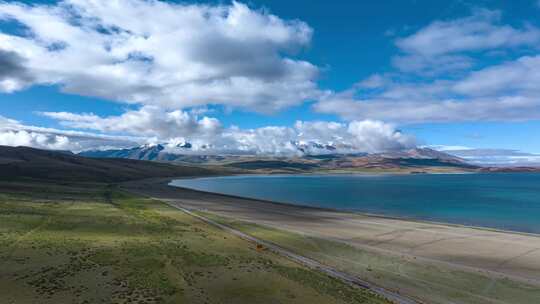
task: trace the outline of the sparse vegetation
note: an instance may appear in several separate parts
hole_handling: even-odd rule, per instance
[[[215,215],[207,212],[198,212],[207,217],[227,225],[263,240],[271,242],[304,256],[309,257],[325,264],[368,280],[381,286],[407,294],[415,295],[427,303],[463,303],[486,304],[505,303],[518,304],[536,303],[540,297],[540,289],[534,286],[520,283],[507,279],[494,279],[479,273],[467,272],[438,267],[434,265],[400,257],[387,255],[357,248],[343,243],[313,237]]]
[[[101,184],[2,182],[0,188],[0,293],[3,303],[309,303],[387,303],[370,293],[356,289],[320,273],[309,270],[265,250],[258,250],[255,245],[217,229],[160,202],[130,195],[119,191],[113,186]]]

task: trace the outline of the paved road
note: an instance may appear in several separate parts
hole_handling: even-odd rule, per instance
[[[360,288],[369,290],[397,304],[418,304],[419,302],[404,296],[380,287],[374,285],[370,283],[320,263],[314,260],[294,253],[277,245],[259,239],[205,217],[197,214],[178,205],[170,202],[163,201],[172,207],[180,210],[209,224],[235,235],[241,238],[264,246],[276,253],[286,257],[298,263],[308,267],[322,272],[330,276],[341,280],[356,288]]]

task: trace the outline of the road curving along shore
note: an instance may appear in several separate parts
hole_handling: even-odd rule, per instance
[[[405,220],[289,205],[215,194],[168,186],[168,179],[127,182],[123,187],[129,191],[150,196],[187,210],[202,211],[236,221],[238,229],[260,240],[270,242],[335,269],[349,274],[376,285],[431,303],[530,303],[540,299],[540,235],[517,233]]]

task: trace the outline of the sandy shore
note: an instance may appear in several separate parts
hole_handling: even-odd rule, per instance
[[[191,210],[200,210],[313,236],[347,243],[358,248],[366,249],[417,261],[435,264],[459,270],[482,273],[495,278],[505,278],[540,287],[540,236],[534,235],[457,226],[396,219],[313,208],[295,206],[208,193],[168,186],[168,180],[149,180],[123,184],[124,188],[132,192],[155,197]]]

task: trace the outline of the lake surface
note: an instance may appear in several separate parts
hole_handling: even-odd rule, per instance
[[[432,221],[487,227],[525,232],[540,233],[540,174],[532,173],[507,173],[503,174],[432,174],[404,175],[286,175],[218,177],[174,180],[171,185],[212,192],[307,206],[321,207]]]

